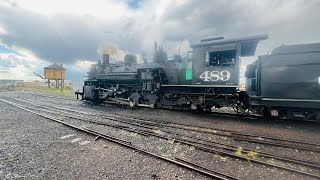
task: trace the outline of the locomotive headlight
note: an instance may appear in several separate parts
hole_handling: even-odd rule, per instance
[[[318,80],[319,86],[320,84],[320,77],[319,75]]]

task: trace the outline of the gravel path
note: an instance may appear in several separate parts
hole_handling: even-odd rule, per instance
[[[0,179],[133,179],[210,179],[194,172],[142,154],[103,140],[94,141],[95,137],[76,131],[19,109],[0,101]],[[146,109],[133,109],[112,105],[92,105],[84,102],[42,97],[29,94],[20,94],[16,92],[0,92],[0,97],[12,100],[11,97],[27,98],[53,106],[61,106],[80,109],[97,114],[116,114],[126,116],[159,120],[168,121],[206,127],[234,130],[267,136],[273,136],[316,143],[320,143],[319,125],[314,123],[289,122],[279,121],[270,122],[209,115],[202,115],[186,112]],[[204,164],[212,169],[227,173],[242,179],[313,179],[308,177],[269,167],[201,151],[185,145],[153,137],[146,137],[113,128],[88,124],[74,120],[68,120],[74,124],[82,125],[132,141],[138,146],[145,149],[170,158],[175,156],[186,157],[191,160]],[[319,154],[307,151],[301,151],[285,148],[278,148],[241,142],[231,142],[240,147],[248,147],[252,149],[262,149],[269,152],[301,158],[308,160],[320,161]],[[205,136],[196,133],[192,135],[228,143],[229,141],[217,136]],[[190,133],[182,130],[178,133]]]

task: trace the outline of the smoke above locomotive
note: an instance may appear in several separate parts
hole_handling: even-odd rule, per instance
[[[97,53],[103,55],[103,54],[107,54],[111,56],[112,57],[114,61],[119,61],[123,60],[124,57],[126,53],[117,46],[117,44],[110,42],[106,43],[104,43],[99,46],[97,50]]]
[[[162,46],[159,46],[155,41],[154,45],[154,49],[153,58],[149,60],[146,56],[142,56],[142,62],[138,63],[137,55],[133,54],[128,54],[124,55],[124,52],[119,49],[115,44],[110,43],[105,46],[101,47],[98,52],[102,53],[102,61],[99,60],[97,64],[93,64],[89,69],[88,74],[88,79],[90,80],[99,79],[98,74],[107,74],[124,72],[130,72],[134,73],[137,68],[143,68],[148,65],[157,67],[158,66],[164,66],[168,59],[167,53],[163,50]],[[174,55],[174,59],[181,58],[179,55]],[[113,57],[114,61],[112,64],[109,57]],[[118,67],[124,66],[127,68],[122,69]],[[115,59],[120,57],[124,60]],[[118,79],[120,81],[122,80]]]

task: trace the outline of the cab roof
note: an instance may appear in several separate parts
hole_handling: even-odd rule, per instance
[[[194,48],[199,48],[209,46],[213,46],[229,44],[235,44],[240,43],[241,45],[241,56],[253,56],[255,53],[256,48],[259,41],[268,39],[268,35],[266,34],[261,34],[263,35],[245,36],[247,37],[233,38],[227,39],[217,38],[219,39],[211,38],[214,40],[208,41],[208,40],[197,43],[191,44],[191,47]]]

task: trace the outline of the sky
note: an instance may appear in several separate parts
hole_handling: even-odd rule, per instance
[[[126,53],[145,54],[151,57],[155,40],[162,45],[165,51],[170,55],[180,52],[182,54],[189,50],[189,44],[210,37],[222,36],[226,38],[260,34],[268,34],[269,38],[259,44],[255,56],[242,59],[241,75],[243,73],[247,64],[255,60],[258,55],[262,55],[283,44],[307,43],[312,42],[320,42],[320,0],[314,0],[209,0],[92,0],[0,0],[0,79],[21,79],[29,81],[40,79],[32,72],[43,73],[43,68],[53,63],[63,63],[67,70],[67,79],[84,79],[88,68],[91,64],[101,59],[101,54],[106,47],[113,47],[117,50],[111,58],[121,60]]]

